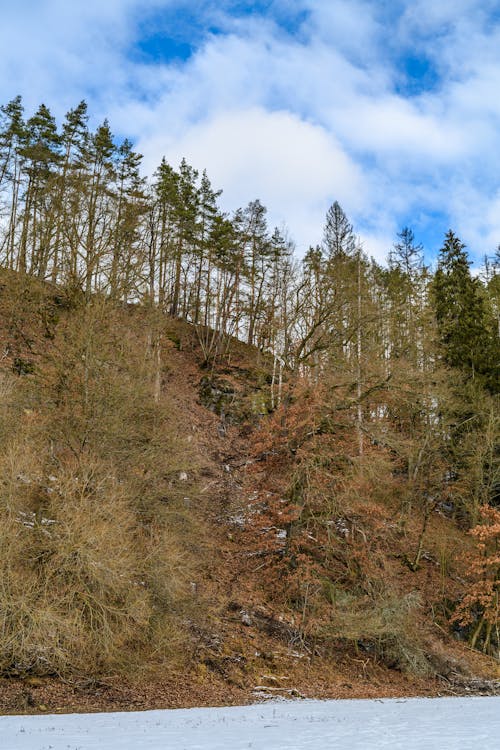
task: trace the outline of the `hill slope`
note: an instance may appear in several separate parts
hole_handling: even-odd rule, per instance
[[[494,691],[495,661],[466,648],[461,630],[451,631],[448,617],[466,587],[458,558],[472,542],[444,507],[417,504],[402,514],[400,480],[388,446],[365,443],[362,459],[356,453],[357,434],[338,412],[334,426],[326,426],[320,389],[284,382],[281,405],[273,403],[271,367],[259,350],[234,341],[229,359],[207,370],[195,329],[184,322],[136,307],[120,308],[98,298],[85,306],[54,288],[2,272],[0,306],[2,412],[0,424],[1,456],[2,572],[0,662],[0,706],[3,711],[178,706],[244,702],[260,695],[339,697],[456,693],[468,689]]]

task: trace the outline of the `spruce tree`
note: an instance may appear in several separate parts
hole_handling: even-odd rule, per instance
[[[389,267],[399,269],[411,277],[421,269],[423,265],[423,248],[422,244],[416,244],[413,230],[408,227],[404,227],[397,235],[399,241],[395,243],[389,254]]]
[[[336,200],[327,211],[323,240],[323,247],[328,257],[333,258],[344,255],[351,256],[355,255],[356,243],[352,225],[341,207]]]
[[[472,378],[480,376],[491,390],[497,391],[499,387],[498,338],[494,329],[492,312],[488,305],[485,291],[479,279],[472,277],[469,268],[470,264],[464,245],[456,235],[450,230],[446,236],[444,245],[439,254],[438,266],[432,286],[434,307],[445,362],[452,367],[458,368]]]

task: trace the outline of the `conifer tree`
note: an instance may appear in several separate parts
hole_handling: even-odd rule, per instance
[[[75,280],[76,274],[71,278],[70,270],[71,266],[71,254],[67,249],[73,244],[68,240],[72,233],[70,227],[74,217],[74,212],[78,204],[78,200],[71,202],[71,197],[74,192],[75,182],[78,186],[78,171],[81,167],[81,159],[85,143],[88,137],[87,120],[87,103],[82,100],[75,108],[68,111],[62,126],[61,136],[62,156],[55,191],[56,231],[54,241],[51,278],[53,284],[60,280],[71,285]]]
[[[138,287],[142,259],[139,247],[140,241],[139,232],[141,219],[146,210],[145,203],[144,186],[145,180],[140,175],[140,164],[143,156],[135,152],[130,141],[126,138],[116,151],[115,158],[116,185],[114,227],[113,231],[111,255],[111,265],[109,281],[110,293],[112,297],[126,301],[129,292]]]
[[[26,137],[26,126],[23,118],[24,110],[21,97],[17,95],[15,99],[0,108],[0,114],[2,122],[0,133],[0,191],[5,194],[5,206],[8,217],[2,242],[3,257],[6,266],[12,269],[16,267],[16,234],[21,197],[20,193],[24,160],[21,153]]]
[[[170,304],[169,293],[176,239],[177,216],[179,207],[179,175],[167,161],[164,157],[153,176],[153,183],[151,193],[151,202],[148,223],[148,269],[150,296],[153,302],[156,296],[160,309],[165,309]]]
[[[60,149],[61,141],[55,120],[50,110],[42,103],[33,116],[27,120],[26,139],[20,152],[26,161],[27,182],[24,198],[24,211],[19,259],[19,270],[25,272],[29,269],[30,273],[43,278],[47,269],[51,249],[55,220],[53,186],[56,166],[60,163]]]
[[[389,266],[393,268],[395,267],[401,269],[408,277],[412,277],[423,265],[423,244],[415,244],[415,238],[413,230],[405,226],[397,235],[399,241],[395,243],[389,254]]]
[[[328,257],[336,257],[344,255],[350,256],[354,254],[356,245],[355,238],[352,225],[338,202],[336,200],[327,211],[323,239],[323,247]]]
[[[454,233],[450,230],[446,236],[444,245],[439,254],[438,266],[433,283],[433,293],[434,307],[445,361],[449,365],[460,369],[470,377],[483,376],[491,389],[495,391],[499,386],[498,359],[499,348],[493,325],[493,320],[481,282],[471,276],[469,267],[470,263],[464,245]]]
[[[243,212],[242,239],[245,248],[246,268],[246,277],[248,285],[246,312],[248,321],[247,338],[247,343],[253,345],[256,341],[257,326],[262,314],[263,297],[266,279],[271,263],[271,257],[272,253],[266,218],[267,210],[258,199],[250,202]]]
[[[189,254],[192,250],[195,239],[199,197],[197,185],[198,171],[188,164],[186,160],[182,159],[179,169],[177,185],[178,193],[175,206],[175,220],[176,226],[174,252],[174,275],[171,296],[170,315],[187,317],[189,293],[186,284],[182,284],[183,277],[187,278],[187,270],[183,265],[184,260],[189,258]]]
[[[398,235],[398,240],[389,253],[388,262],[388,269],[380,269],[384,290],[387,297],[387,325],[390,330],[387,335],[387,348],[391,356],[405,356],[413,366],[423,367],[423,354],[425,347],[423,325],[425,319],[426,297],[426,288],[428,284],[428,274],[423,262],[423,245],[415,243],[414,231],[405,226]]]
[[[115,178],[115,172],[113,159],[116,149],[108,121],[106,120],[87,138],[82,157],[82,171],[81,200],[84,209],[79,211],[81,230],[77,252],[82,258],[82,267],[81,272],[86,300],[90,300],[93,291],[101,289],[106,285],[102,275],[102,263],[111,248],[113,235],[110,205],[110,189]]]
[[[202,321],[205,326],[209,325],[212,292],[211,281],[213,259],[212,246],[212,226],[218,213],[217,200],[223,191],[214,190],[205,169],[201,178],[199,190],[199,211],[195,243],[195,253],[197,257],[195,285],[195,297],[193,315],[193,322],[197,323]],[[202,299],[204,295],[204,310],[202,316]]]
[[[496,327],[499,339],[500,339],[500,246],[498,246],[490,266],[490,270],[486,279],[486,288],[492,307],[496,323]]]

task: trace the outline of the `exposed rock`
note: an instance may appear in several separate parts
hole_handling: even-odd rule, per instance
[[[207,408],[221,417],[221,421],[218,427],[219,435],[224,436],[226,425],[239,424],[247,420],[252,421],[257,420],[271,411],[270,398],[267,388],[251,387],[236,388],[234,384],[226,378],[204,376],[200,382],[199,391],[201,403]]]

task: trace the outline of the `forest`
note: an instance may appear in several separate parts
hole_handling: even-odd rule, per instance
[[[107,121],[91,132],[85,101],[68,112],[60,127],[45,104],[26,119],[20,96],[0,108],[0,312],[3,317],[0,498],[1,530],[0,672],[46,674],[116,669],[126,650],[165,656],[183,642],[182,625],[189,610],[189,568],[202,553],[192,539],[207,533],[181,504],[185,488],[171,478],[189,474],[194,449],[176,429],[180,397],[168,384],[168,347],[180,350],[186,335],[196,356],[199,378],[222,397],[210,406],[224,435],[246,420],[253,430],[245,481],[252,487],[252,508],[240,537],[259,561],[260,586],[291,615],[296,640],[313,653],[325,643],[344,639],[384,660],[420,670],[425,659],[404,632],[422,602],[391,583],[386,561],[389,547],[398,546],[398,566],[416,577],[429,559],[428,539],[438,515],[462,539],[452,559],[440,560],[442,577],[459,564],[468,572],[456,592],[445,591],[425,614],[454,636],[498,660],[500,652],[500,413],[500,252],[487,249],[481,271],[473,274],[466,247],[451,229],[445,236],[435,264],[429,266],[411,228],[402,228],[382,265],[367,257],[343,208],[335,201],[326,213],[322,242],[299,260],[287,232],[268,227],[266,207],[256,198],[230,216],[217,205],[222,191],[184,159],[176,169],[163,158],[149,179],[141,174],[141,157],[127,139],[118,144]],[[256,396],[242,416],[234,413],[234,393],[224,400],[224,380],[239,366],[243,343],[257,370]],[[117,525],[125,545],[103,562],[104,550],[112,550]],[[171,334],[175,320],[187,334]]]

